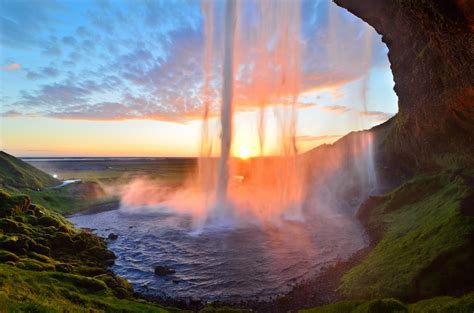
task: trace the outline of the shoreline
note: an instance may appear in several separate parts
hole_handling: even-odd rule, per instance
[[[66,218],[73,217],[71,216],[78,215],[89,215],[96,214],[108,211],[116,210],[120,208],[120,200],[111,200],[105,202],[91,205],[81,209],[73,213],[66,216]]]
[[[138,292],[134,293],[136,297],[161,305],[174,307],[185,310],[191,310],[196,312],[208,305],[216,307],[230,307],[249,310],[257,312],[272,312],[279,313],[288,312],[292,310],[297,310],[314,307],[336,302],[344,298],[337,291],[341,277],[350,269],[360,263],[363,259],[372,249],[374,245],[370,244],[366,247],[355,252],[346,260],[340,260],[325,268],[316,276],[308,280],[295,285],[287,294],[280,296],[276,296],[269,300],[235,300],[211,301],[207,302],[199,299],[190,299],[186,300],[156,295],[149,295]]]
[[[344,274],[352,268],[360,263],[375,246],[377,242],[375,234],[371,233],[363,221],[359,219],[367,240],[367,246],[358,250],[353,253],[345,260],[336,259],[333,264],[322,268],[320,272],[314,277],[295,285],[288,293],[278,296],[276,295],[268,300],[251,299],[245,300],[225,300],[207,301],[199,299],[182,299],[158,295],[147,294],[139,291],[134,291],[135,297],[140,298],[153,303],[169,307],[175,307],[184,310],[191,310],[196,312],[208,305],[219,307],[229,307],[236,308],[258,312],[271,312],[280,313],[314,307],[336,302],[345,299],[337,291],[340,280]],[[120,200],[114,200],[108,202],[92,205],[71,215],[86,215],[95,214],[118,209],[120,205]],[[370,196],[359,206],[358,211],[365,202],[369,201]]]

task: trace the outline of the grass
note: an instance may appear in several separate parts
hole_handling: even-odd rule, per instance
[[[474,310],[474,293],[471,293],[458,298],[454,297],[437,297],[417,302],[413,304],[404,304],[397,300],[393,299],[388,299],[365,301],[361,300],[341,301],[336,303],[310,309],[300,310],[301,313],[406,313],[472,313]]]
[[[77,229],[59,214],[38,205],[33,204],[27,195],[13,195],[0,189],[0,312],[132,312],[167,312],[168,309],[134,298],[132,289],[128,282],[108,271],[108,267],[116,256],[107,249],[104,240],[84,231]]]
[[[72,214],[82,210],[90,206],[119,200],[113,196],[109,196],[94,198],[81,197],[76,193],[70,190],[73,186],[70,185],[63,188],[51,189],[47,189],[39,191],[27,190],[20,190],[19,193],[27,194],[31,198],[33,202],[49,208],[64,215]]]
[[[64,273],[58,273],[46,271],[39,272],[19,269],[11,265],[0,264],[0,312],[170,312],[166,309],[141,300],[133,299],[118,299],[106,285],[97,280],[92,283],[85,281],[85,277]],[[100,287],[91,289],[94,284]]]
[[[13,195],[28,195],[33,203],[35,203],[59,213],[63,215],[73,214],[93,205],[108,203],[119,199],[115,196],[104,195],[102,196],[89,196],[83,192],[80,188],[76,188],[82,184],[78,183],[73,185],[69,185],[61,188],[48,188],[40,190],[34,190],[27,188],[16,188],[9,186],[4,187],[3,190],[8,192]],[[86,184],[96,184],[101,188],[99,183],[89,182]]]
[[[19,188],[41,189],[48,186],[59,184],[60,182],[51,176],[29,164],[10,155],[0,150],[0,185],[7,185]]]
[[[133,158],[129,159],[104,159],[97,160],[93,159],[81,160],[68,160],[40,161],[30,160],[28,162],[45,172],[58,175],[62,179],[69,179],[73,178],[85,181],[96,181],[109,184],[120,183],[126,182],[134,178],[147,176],[152,179],[159,179],[169,184],[181,183],[195,170],[197,159],[189,158],[178,158],[136,159]]]
[[[339,290],[348,299],[368,299],[392,297],[407,300],[419,299],[446,294],[474,286],[474,255],[473,241],[474,235],[474,217],[461,213],[461,207],[474,193],[471,182],[473,178],[463,173],[446,172],[438,174],[420,176],[406,183],[386,196],[371,198],[359,211],[358,215],[374,238],[379,242],[363,261],[343,276]]]
[[[93,182],[71,185],[61,188],[47,188],[62,183],[48,174],[23,161],[3,152],[0,152],[0,187],[12,194],[17,195],[27,194],[33,202],[53,210],[62,214],[70,214],[81,210],[89,206],[117,200],[112,197],[106,197],[100,184]],[[102,190],[103,195],[99,196],[91,194],[90,190],[93,189]]]
[[[29,161],[30,163],[44,171],[54,173],[63,179],[81,179],[83,183],[78,183],[60,188],[32,188],[18,187],[14,184],[3,186],[13,194],[26,194],[31,197],[33,202],[65,215],[72,214],[92,206],[118,201],[118,197],[114,195],[107,195],[104,190],[107,186],[111,190],[116,189],[135,178],[146,177],[150,179],[156,179],[168,185],[175,186],[182,184],[194,170],[196,163],[196,159],[176,159],[144,159],[76,160],[63,161],[59,159],[54,161]],[[94,185],[104,193],[100,196],[86,196],[80,187],[86,185]]]

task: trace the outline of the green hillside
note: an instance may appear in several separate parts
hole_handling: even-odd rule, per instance
[[[340,290],[345,297],[353,299],[367,299],[393,297],[409,301],[441,295],[460,294],[464,291],[474,290],[474,221],[473,213],[474,177],[466,171],[447,171],[437,174],[427,174],[419,176],[386,195],[379,197],[372,197],[359,209],[358,216],[377,245],[362,262],[343,276]]]
[[[314,308],[302,310],[298,311],[301,313],[428,313],[471,313],[474,309],[474,292],[460,297],[438,297],[425,300],[410,304],[404,304],[395,299],[385,299],[366,301],[361,300],[345,301],[341,301],[336,303]]]
[[[59,181],[48,174],[17,158],[16,158],[0,150],[0,185],[6,185],[18,188],[22,188],[41,189],[45,187],[55,185],[60,183]]]

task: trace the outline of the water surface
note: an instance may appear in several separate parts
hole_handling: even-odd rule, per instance
[[[115,210],[91,215],[78,215],[71,217],[72,222],[81,227],[93,228],[96,234],[105,237],[112,232],[119,235],[117,240],[109,242],[109,247],[118,256],[112,270],[129,280],[137,291],[151,295],[186,299],[217,300],[232,300],[265,299],[286,293],[297,283],[314,277],[324,267],[338,259],[346,259],[354,252],[365,245],[360,225],[350,216],[342,213],[327,215],[304,222],[285,221],[273,226],[259,227],[249,225],[231,229],[215,228],[208,229],[197,235],[189,217],[181,215],[159,213],[149,214],[132,214]],[[176,269],[176,274],[160,277],[153,274],[156,265],[166,265]]]

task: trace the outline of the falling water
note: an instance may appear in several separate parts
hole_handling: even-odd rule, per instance
[[[225,2],[224,47],[224,60],[222,78],[223,78],[222,89],[221,124],[221,151],[218,169],[218,176],[216,194],[217,204],[221,207],[227,206],[227,193],[229,174],[228,164],[230,155],[232,139],[233,106],[234,70],[234,38],[236,22],[236,0],[229,0]]]
[[[244,202],[245,209],[259,215],[281,215],[290,209],[296,212],[302,197],[302,177],[297,160],[296,133],[297,123],[297,109],[300,77],[300,3],[283,1],[279,2],[264,1],[246,2],[251,4],[255,10],[256,24],[252,26],[252,30],[242,29],[242,1],[233,0],[224,2],[224,8],[222,34],[216,34],[215,6],[213,2],[202,1],[202,11],[204,16],[206,41],[204,64],[204,79],[203,94],[204,102],[201,153],[199,165],[199,187],[207,193],[205,206],[210,207],[209,214],[212,219],[227,217]],[[233,121],[237,105],[239,109],[246,106],[258,111],[257,132],[260,158],[244,163],[231,157],[233,133]],[[210,82],[213,70],[212,65],[214,44],[223,51],[220,122],[220,155],[215,169],[214,164],[210,126],[211,99]],[[263,157],[266,143],[266,115],[273,113],[277,124],[278,150],[274,151],[280,156],[269,160]],[[246,181],[244,185],[235,183],[234,177],[240,177]],[[251,64],[250,68],[243,65]]]
[[[300,20],[301,10],[299,1],[242,1],[234,0],[219,2],[202,0],[205,41],[203,64],[204,71],[202,93],[203,117],[201,151],[197,176],[189,180],[184,187],[171,194],[161,186],[152,186],[150,192],[131,187],[122,201],[129,206],[144,204],[151,207],[155,202],[159,208],[170,208],[174,211],[192,215],[195,228],[200,231],[208,225],[229,226],[251,223],[264,224],[305,218],[308,211],[314,212],[322,208],[334,209],[347,199],[347,194],[357,189],[361,198],[376,185],[376,180],[373,157],[373,137],[369,131],[349,137],[329,151],[326,148],[322,158],[311,153],[299,155],[296,143],[298,123],[299,96],[302,91],[300,56],[301,39]],[[331,11],[329,23],[329,39],[326,47],[329,67],[342,67],[362,74],[361,94],[363,110],[367,112],[367,82],[370,68],[371,50],[371,38],[367,28],[362,29],[363,47],[357,57],[362,61],[352,66],[342,53],[345,49],[338,45],[337,39],[346,26],[336,13]],[[252,137],[259,141],[253,158],[244,161],[235,157],[233,134],[234,118],[242,111],[254,111],[256,118]],[[277,141],[270,146],[267,134]],[[267,121],[271,116],[273,125],[270,129]],[[149,194],[156,194],[158,199],[151,199]]]

